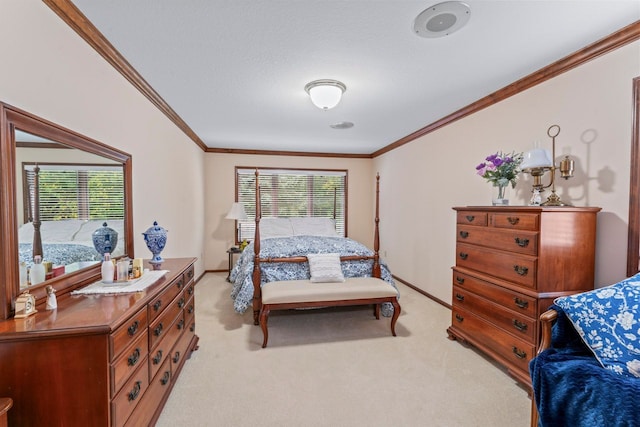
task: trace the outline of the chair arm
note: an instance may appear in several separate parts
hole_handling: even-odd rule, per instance
[[[540,315],[541,327],[542,338],[538,350],[538,354],[545,350],[551,346],[552,336],[552,328],[553,322],[557,319],[558,313],[555,309],[550,309]]]

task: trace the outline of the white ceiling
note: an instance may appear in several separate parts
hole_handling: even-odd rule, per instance
[[[422,38],[413,33],[414,18],[425,9],[441,1],[367,0],[76,0],[72,1],[200,138],[210,148],[370,154],[640,19],[640,0],[511,0],[507,1],[467,0],[472,14],[466,27],[444,38]],[[331,78],[343,82],[348,87],[339,106],[324,112],[312,105],[303,87],[312,80]],[[354,122],[354,128],[343,130],[332,129],[328,125],[343,121]]]

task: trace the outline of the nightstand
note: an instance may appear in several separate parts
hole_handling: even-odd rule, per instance
[[[237,247],[232,247],[226,251],[228,254],[228,275],[226,279],[229,283],[230,279],[230,274],[233,267],[233,258],[234,254],[240,254],[242,251]]]

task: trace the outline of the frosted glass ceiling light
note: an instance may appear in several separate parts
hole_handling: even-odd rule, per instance
[[[340,102],[342,95],[346,90],[346,86],[342,83],[335,80],[324,79],[313,81],[305,85],[305,91],[308,93],[313,104],[319,108],[325,110],[325,111],[334,107]]]

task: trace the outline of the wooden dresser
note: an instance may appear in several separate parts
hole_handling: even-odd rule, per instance
[[[593,289],[595,256],[596,224],[598,208],[550,207],[515,207],[454,207],[457,214],[456,241],[456,264],[453,269],[452,321],[448,331],[449,337],[470,343],[504,366],[513,377],[530,389],[531,383],[527,363],[535,356],[540,337],[539,317],[557,297]]]
[[[56,310],[45,310],[41,306],[35,315],[22,319],[10,319],[0,322],[0,395],[13,398],[13,406],[9,414],[9,425],[24,426],[48,425],[81,426],[147,426],[155,423],[186,360],[197,347],[198,338],[195,332],[194,259],[166,259],[161,268],[169,271],[163,278],[141,292],[111,295],[78,295],[60,299]]]

